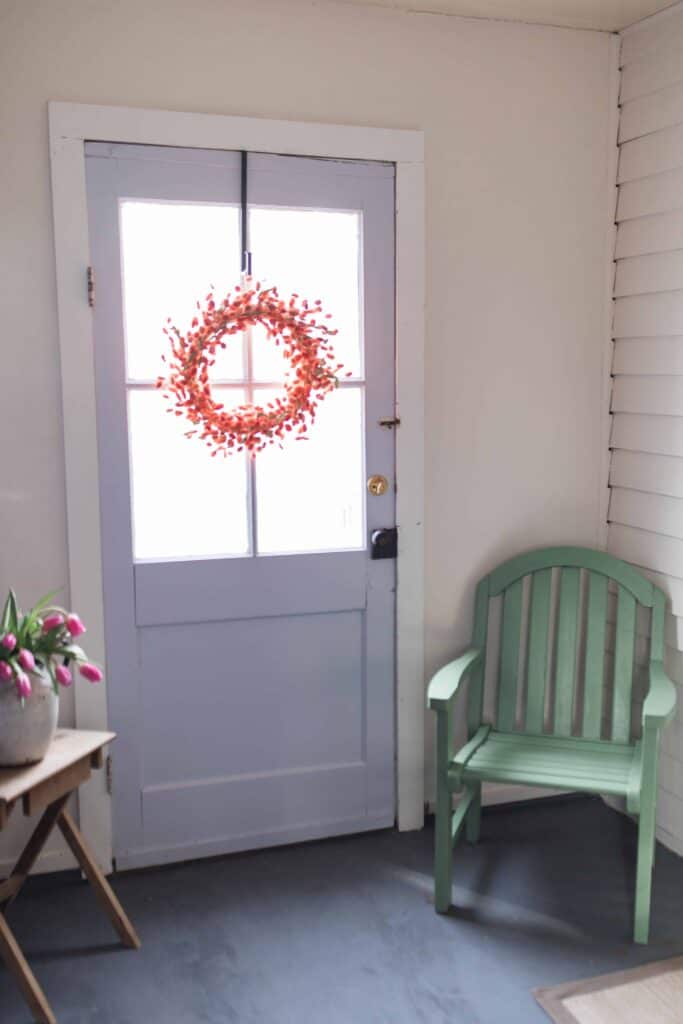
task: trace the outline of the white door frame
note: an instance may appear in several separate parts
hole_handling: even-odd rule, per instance
[[[49,104],[50,147],[64,428],[70,601],[88,621],[88,651],[105,665],[104,620],[92,318],[87,299],[86,277],[89,258],[84,141],[95,141],[233,150],[394,162],[396,170],[396,403],[401,423],[396,436],[397,512],[399,535],[397,606],[397,816],[402,831],[422,827],[424,807],[424,602],[423,503],[425,240],[424,183],[424,141],[422,132],[53,102]],[[111,804],[101,772],[80,790],[80,825],[103,865],[112,865]],[[76,726],[102,729],[107,727],[106,679],[104,685],[75,689]]]

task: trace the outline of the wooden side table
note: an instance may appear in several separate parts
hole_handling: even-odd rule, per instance
[[[18,769],[0,769],[0,831],[4,828],[14,807],[21,801],[24,814],[31,815],[42,810],[42,817],[8,879],[0,883],[0,954],[17,982],[37,1022],[41,1024],[57,1024],[53,1012],[6,921],[5,912],[18,894],[54,827],[59,828],[124,945],[135,950],[141,946],[136,932],[66,808],[69,796],[90,777],[92,769],[102,768],[104,747],[116,737],[113,733],[81,730],[59,729],[45,759],[38,764]]]

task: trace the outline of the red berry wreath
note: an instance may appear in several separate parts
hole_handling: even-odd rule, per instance
[[[337,363],[328,338],[337,333],[323,322],[331,316],[323,314],[320,300],[310,304],[295,294],[287,300],[281,299],[275,287],[261,289],[260,283],[247,280],[244,288],[237,287],[219,303],[209,294],[186,335],[170,323],[164,331],[172,341],[168,376],[158,378],[157,387],[163,388],[176,416],[185,415],[195,427],[186,436],[198,435],[213,450],[212,454],[249,451],[253,456],[270,444],[282,441],[288,433],[294,432],[298,440],[303,438],[314,419],[318,403],[338,386],[338,374],[343,365]],[[276,346],[280,346],[291,367],[283,386],[283,394],[264,405],[248,404],[227,410],[213,397],[209,375],[219,349],[225,349],[231,336],[257,324],[263,325]]]

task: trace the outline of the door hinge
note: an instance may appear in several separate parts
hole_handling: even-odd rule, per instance
[[[388,429],[391,429],[400,425],[401,421],[399,417],[387,417],[379,419],[378,423],[379,425]]]
[[[106,791],[108,795],[112,796],[113,780],[113,767],[111,754],[106,758],[105,765],[105,781]]]
[[[95,302],[95,274],[93,266],[88,266],[87,271],[87,299],[89,308],[94,308]]]

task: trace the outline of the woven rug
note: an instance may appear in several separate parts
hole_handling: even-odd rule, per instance
[[[552,987],[541,988],[534,991],[535,999],[556,1024],[683,1024],[683,956],[628,970]]]

